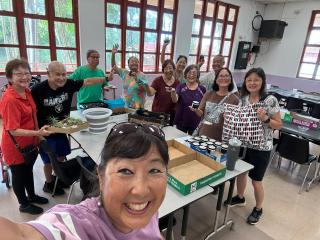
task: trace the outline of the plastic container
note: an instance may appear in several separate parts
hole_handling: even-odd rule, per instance
[[[118,99],[111,100],[107,100],[103,101],[109,106],[107,107],[111,109],[118,108],[123,108],[125,106],[125,102],[122,98],[118,98]]]
[[[89,128],[89,132],[96,134],[103,133],[107,130],[108,126],[108,121],[113,111],[107,108],[91,108],[83,111],[82,113],[88,122],[90,126]]]

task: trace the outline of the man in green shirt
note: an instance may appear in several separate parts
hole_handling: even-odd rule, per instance
[[[76,69],[69,77],[69,79],[77,80],[89,78],[104,77],[105,77],[105,74],[103,70],[97,67],[99,64],[99,60],[100,56],[98,52],[95,50],[88,50],[87,53],[87,65],[81,66]],[[77,108],[79,109],[81,104],[99,102],[103,102],[103,87],[107,85],[107,81],[104,82],[104,83],[88,86],[83,87],[78,91],[77,96]]]

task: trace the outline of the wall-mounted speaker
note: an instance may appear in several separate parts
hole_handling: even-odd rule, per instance
[[[259,34],[259,38],[274,38],[281,39],[283,36],[285,27],[288,25],[286,22],[278,20],[263,20],[261,24],[261,26]]]

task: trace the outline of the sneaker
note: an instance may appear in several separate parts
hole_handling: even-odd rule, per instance
[[[52,182],[49,183],[45,182],[43,189],[43,191],[51,194],[53,193],[54,185],[55,184],[53,180]],[[59,196],[59,195],[63,195],[65,193],[63,189],[58,186],[56,186],[55,193],[54,195]]]
[[[28,199],[30,203],[43,204],[47,204],[49,202],[47,198],[36,195],[35,196],[29,197],[28,198]]]
[[[236,206],[245,206],[246,204],[246,202],[245,197],[241,198],[237,195],[235,196],[231,199],[230,207],[231,205],[231,207]],[[224,203],[225,207],[228,203],[227,202],[227,199]]]
[[[42,213],[43,211],[44,210],[40,207],[36,206],[32,204],[27,204],[29,205],[20,205],[19,210],[20,212],[27,213],[34,215],[37,215]]]
[[[247,223],[253,225],[257,224],[262,215],[263,211],[262,212],[262,207],[259,211],[256,207],[254,207],[252,213],[248,216],[247,221]]]

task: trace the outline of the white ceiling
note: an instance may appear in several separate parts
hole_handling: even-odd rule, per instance
[[[270,3],[280,3],[295,2],[304,2],[307,0],[302,1],[304,0],[255,0],[256,2],[265,3],[265,4]],[[320,3],[320,0],[319,1]]]

